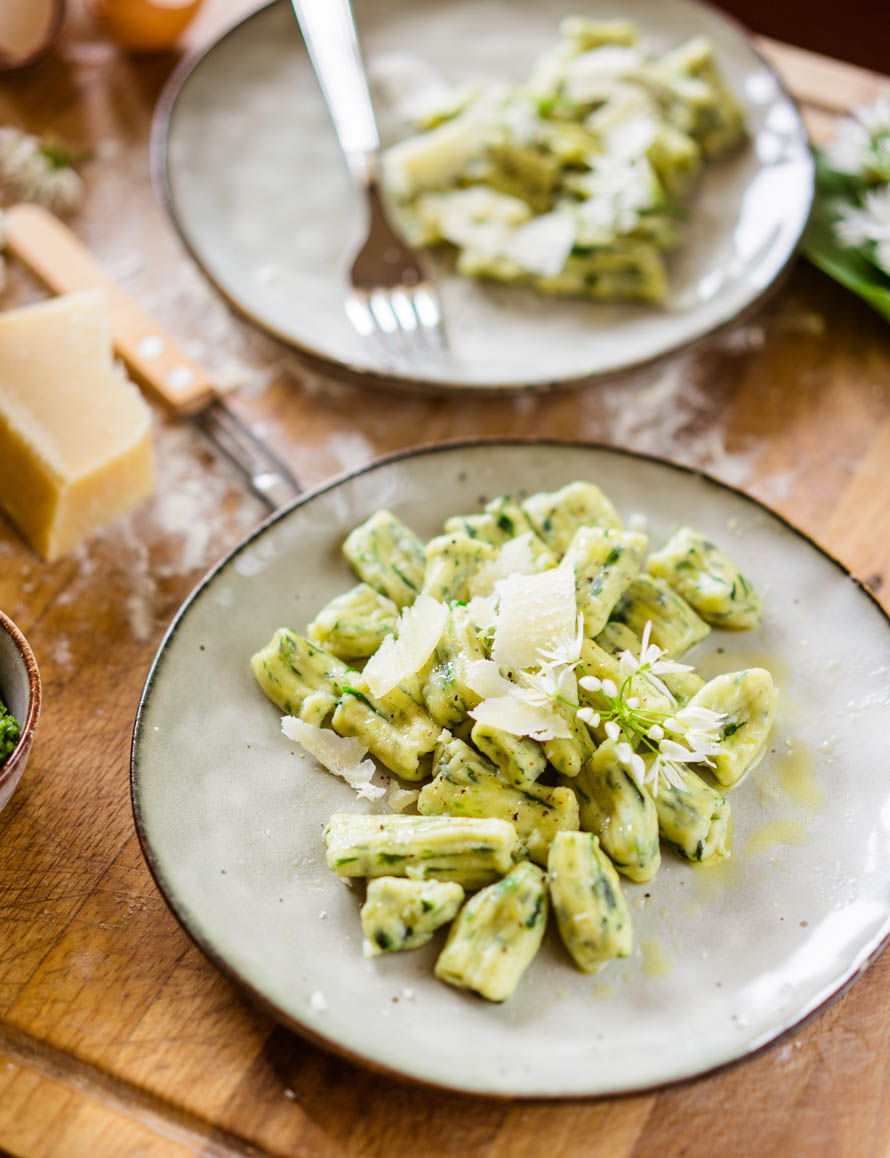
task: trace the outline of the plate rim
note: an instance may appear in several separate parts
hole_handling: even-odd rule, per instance
[[[547,394],[562,389],[575,389],[620,377],[697,346],[734,325],[750,319],[785,283],[795,262],[813,210],[815,195],[815,167],[800,107],[778,71],[757,46],[745,25],[707,0],[682,0],[691,6],[705,9],[735,32],[772,77],[778,89],[793,109],[797,123],[795,134],[808,159],[809,175],[807,203],[797,233],[773,279],[739,310],[730,313],[701,332],[672,343],[660,351],[613,368],[575,376],[529,382],[469,383],[427,380],[394,370],[388,371],[359,365],[346,358],[339,359],[298,341],[233,297],[204,262],[188,233],[172,189],[169,160],[172,118],[178,101],[192,75],[219,45],[266,11],[288,0],[266,0],[257,8],[223,28],[203,47],[185,55],[165,82],[152,114],[149,148],[149,168],[155,194],[183,247],[231,311],[285,348],[294,352],[312,371],[351,385],[371,386],[390,392],[452,396],[456,394],[494,396],[531,393]]]
[[[341,472],[298,496],[294,501],[272,513],[241,539],[205,573],[180,604],[157,647],[142,688],[133,727],[130,752],[130,799],[135,829],[143,857],[162,898],[182,930],[205,957],[245,995],[276,1022],[324,1050],[376,1074],[423,1088],[494,1100],[565,1102],[629,1097],[683,1086],[742,1064],[808,1024],[844,994],[878,958],[890,942],[890,927],[879,943],[856,964],[849,976],[797,1019],[779,1022],[774,1032],[734,1057],[691,1073],[611,1091],[547,1093],[474,1090],[462,1085],[418,1076],[365,1055],[320,1032],[279,1007],[233,965],[196,926],[185,903],[178,902],[153,851],[141,807],[138,745],[141,738],[141,725],[167,648],[194,602],[228,564],[277,523],[321,495],[371,471],[411,459],[446,452],[489,447],[542,447],[602,452],[659,465],[700,480],[756,506],[809,545],[833,565],[843,578],[865,595],[890,629],[890,614],[871,589],[835,555],[808,532],[757,497],[703,469],[659,455],[597,441],[510,436],[464,438],[423,443],[372,459],[361,467]]]

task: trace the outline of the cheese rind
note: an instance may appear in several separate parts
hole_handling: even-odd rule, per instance
[[[66,553],[105,524],[131,510],[155,489],[149,409],[135,386],[126,379],[113,362],[108,321],[100,292],[69,295],[0,315],[0,505],[38,554],[51,561]]]

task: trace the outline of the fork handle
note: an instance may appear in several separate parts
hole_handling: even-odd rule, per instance
[[[365,184],[375,179],[380,141],[358,45],[354,20],[349,0],[291,0],[316,74],[330,112],[340,143],[354,177]]]

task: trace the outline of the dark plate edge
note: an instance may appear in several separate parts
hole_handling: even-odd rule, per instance
[[[795,240],[774,277],[747,305],[714,324],[710,329],[647,357],[616,368],[571,378],[527,383],[473,384],[434,382],[360,367],[331,357],[295,342],[293,338],[279,331],[231,297],[206,266],[192,244],[178,212],[169,179],[168,158],[169,129],[176,101],[195,68],[223,41],[282,0],[266,0],[262,5],[225,29],[208,44],[182,60],[166,82],[156,104],[152,120],[149,153],[151,176],[156,195],[179,239],[193,261],[233,313],[295,353],[314,372],[353,386],[370,386],[391,392],[425,393],[439,396],[457,393],[486,396],[519,393],[546,393],[610,381],[676,354],[694,348],[755,315],[788,278],[812,213],[815,194],[815,168],[810,156],[809,199]],[[799,106],[775,68],[759,50],[746,27],[708,0],[687,0],[711,12],[736,31],[773,79],[798,116],[798,139],[806,148],[808,139]],[[295,21],[295,37],[300,35]]]
[[[816,550],[867,597],[890,627],[890,613],[870,590],[837,557],[789,519],[759,499],[702,470],[662,456],[596,442],[526,438],[481,438],[453,440],[426,444],[380,457],[360,468],[344,472],[304,494],[263,521],[205,574],[180,606],[162,638],[146,678],[136,714],[131,745],[130,772],[131,805],[140,846],[150,872],[166,904],[195,946],[260,1008],[276,1021],[318,1046],[375,1073],[424,1088],[502,1101],[555,1102],[627,1097],[690,1084],[706,1076],[720,1073],[756,1056],[810,1022],[849,989],[890,943],[890,930],[838,988],[800,1018],[777,1029],[775,1033],[737,1057],[702,1070],[657,1083],[594,1093],[540,1094],[469,1090],[462,1086],[426,1080],[365,1057],[328,1038],[278,1008],[236,970],[190,924],[189,913],[179,908],[152,853],[149,837],[144,828],[139,796],[137,747],[142,717],[152,693],[152,684],[161,667],[163,653],[195,599],[233,558],[251,545],[265,530],[297,508],[339,485],[378,468],[412,458],[454,450],[501,446],[541,446],[600,451],[658,464],[697,478],[755,505]]]

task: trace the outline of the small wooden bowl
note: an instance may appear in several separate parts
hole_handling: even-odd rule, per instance
[[[0,610],[0,698],[21,724],[21,735],[15,747],[5,761],[0,764],[0,811],[6,806],[23,773],[32,746],[41,704],[41,684],[37,663],[26,638],[12,620]]]

